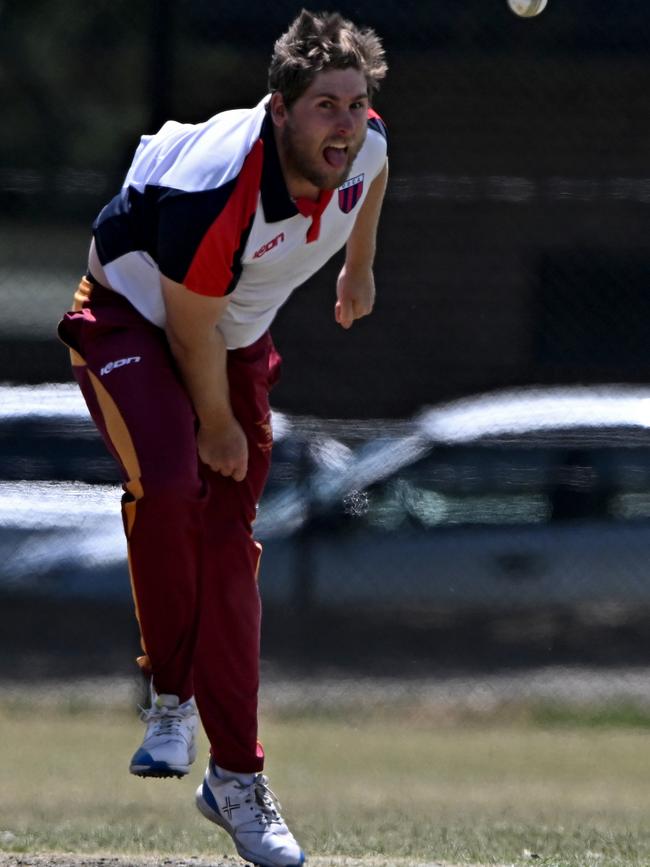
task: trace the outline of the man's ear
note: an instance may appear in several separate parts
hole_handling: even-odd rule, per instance
[[[278,91],[273,91],[270,102],[270,112],[274,125],[278,127],[282,127],[286,121],[287,109],[282,94]]]

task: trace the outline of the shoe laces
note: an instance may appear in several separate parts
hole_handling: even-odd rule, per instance
[[[268,778],[266,775],[260,773],[255,776],[253,783],[249,786],[242,786],[242,788],[248,788],[251,790],[244,799],[246,803],[255,803],[260,810],[255,814],[255,818],[266,824],[277,823],[282,823],[283,821],[281,814],[281,804],[278,798],[270,788]]]
[[[141,714],[139,718],[146,723],[156,723],[156,734],[172,735],[178,733],[184,720],[194,715],[194,709],[189,702],[175,708],[161,707],[154,706],[147,709],[140,707]]]

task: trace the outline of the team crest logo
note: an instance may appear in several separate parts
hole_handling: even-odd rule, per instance
[[[361,197],[363,191],[364,173],[344,182],[338,189],[338,200],[341,211],[347,214],[351,212]]]

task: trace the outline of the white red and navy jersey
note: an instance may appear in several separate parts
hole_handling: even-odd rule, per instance
[[[198,125],[167,122],[155,136],[143,136],[120,193],[101,211],[93,227],[98,256],[112,288],[126,297],[149,321],[164,328],[165,312],[160,283],[160,273],[199,294],[211,296],[232,296],[219,325],[229,349],[251,345],[267,330],[277,311],[292,292],[318,270],[346,243],[371,183],[386,163],[386,137],[383,122],[370,110],[368,135],[346,181],[335,191],[322,191],[318,203],[291,200],[283,179],[268,108],[269,95],[252,109],[225,111]]]

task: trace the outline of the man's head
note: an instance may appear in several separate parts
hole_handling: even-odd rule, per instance
[[[287,109],[305,92],[318,74],[328,70],[353,68],[361,72],[366,80],[369,98],[371,98],[386,74],[387,68],[383,47],[377,35],[370,29],[360,29],[337,13],[314,14],[303,9],[286,32],[276,41],[268,73],[268,87],[271,92],[280,92]]]
[[[291,195],[314,195],[318,189],[334,189],[345,180],[366,136],[368,104],[387,68],[381,43],[371,30],[361,31],[337,14],[314,15],[304,10],[277,42],[269,71],[269,87],[272,92],[270,110],[276,129],[280,158]]]

